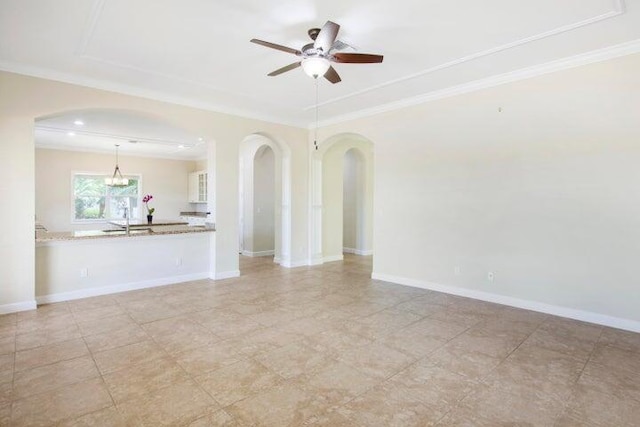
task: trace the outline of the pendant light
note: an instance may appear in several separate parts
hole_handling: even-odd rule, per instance
[[[119,144],[116,144],[116,163],[113,175],[111,178],[105,178],[105,185],[113,187],[125,187],[129,185],[129,180],[123,177],[118,164],[118,154]]]

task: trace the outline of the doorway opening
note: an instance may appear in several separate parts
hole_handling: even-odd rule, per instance
[[[239,210],[239,254],[250,257],[273,257],[273,262],[289,267],[291,262],[290,249],[290,152],[287,146],[261,134],[253,134],[244,139],[240,149]]]
[[[275,250],[275,156],[273,150],[267,145],[263,145],[256,151],[253,161],[253,191],[251,203],[247,204],[246,208],[250,208],[251,212],[245,217],[249,221],[245,222],[250,228],[249,232],[245,234],[245,240],[243,246],[243,255],[254,257],[263,256],[275,256]]]
[[[358,134],[341,134],[330,138],[322,143],[317,151],[312,154],[312,196],[311,201],[310,254],[311,264],[320,264],[333,261],[343,260],[345,253],[350,254],[368,256],[373,254],[373,143]]]
[[[344,154],[343,173],[343,254],[367,255],[371,250],[367,248],[366,211],[366,176],[365,161],[363,153],[356,148],[351,148]]]

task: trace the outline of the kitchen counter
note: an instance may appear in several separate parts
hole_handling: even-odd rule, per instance
[[[192,212],[180,212],[180,216],[195,217],[200,217],[205,218],[211,213],[209,212],[196,212],[190,211]]]
[[[215,249],[216,235],[214,227],[191,227],[183,225],[158,226],[131,228],[129,236],[104,222],[94,226],[115,229],[111,230],[100,229],[84,231],[52,232],[40,231],[36,236],[35,250],[36,266],[36,297],[42,303],[56,302],[164,285],[189,282],[215,277]]]
[[[141,224],[135,227],[131,227],[129,236],[124,229],[89,230],[60,232],[36,231],[36,243],[41,243],[57,241],[68,241],[92,239],[122,238],[144,236],[154,236],[191,233],[214,232],[215,226],[188,226],[184,223],[179,223],[175,225],[159,225],[154,223],[151,227],[145,224],[144,228]]]
[[[180,225],[185,225],[189,223],[187,221],[177,220],[156,219],[154,218],[152,226],[157,226]],[[145,227],[149,225],[146,219],[131,219],[130,222],[130,227]],[[121,227],[126,227],[126,220],[116,220],[114,221],[109,221],[109,224],[115,225]]]

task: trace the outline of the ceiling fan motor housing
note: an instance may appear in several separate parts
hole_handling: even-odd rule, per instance
[[[313,56],[319,52],[315,49],[313,42],[308,44],[304,45],[301,50],[304,55],[307,56]]]
[[[321,30],[320,28],[312,28],[308,30],[308,34],[311,39],[315,41],[317,37]]]

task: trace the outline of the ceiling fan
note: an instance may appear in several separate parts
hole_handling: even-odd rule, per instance
[[[257,39],[250,39],[251,42],[260,45],[293,54],[303,59],[269,73],[268,76],[276,76],[301,66],[308,75],[315,78],[322,75],[333,84],[340,82],[341,78],[331,64],[332,62],[337,63],[380,63],[384,60],[382,55],[341,52],[337,51],[345,47],[345,43],[336,40],[340,25],[328,20],[322,28],[313,28],[307,31],[313,42],[305,45],[299,50]]]

